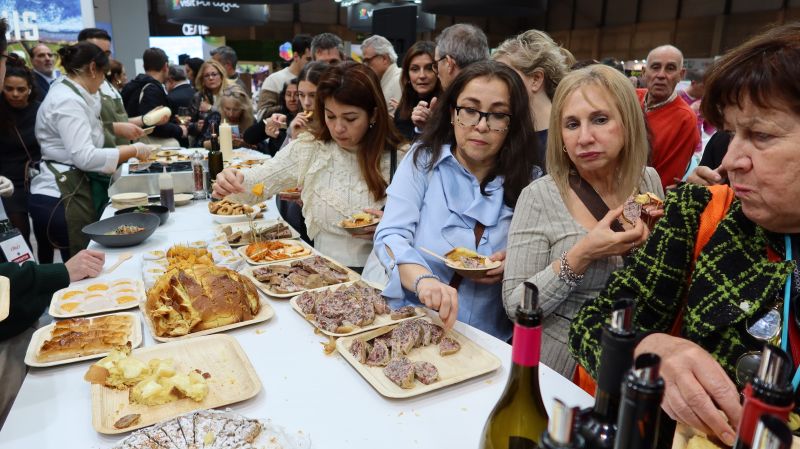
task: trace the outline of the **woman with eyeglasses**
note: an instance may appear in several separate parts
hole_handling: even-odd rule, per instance
[[[648,228],[641,219],[633,225],[621,219],[622,206],[632,193],[651,192],[663,199],[658,175],[653,168],[646,168],[648,149],[645,121],[634,90],[623,74],[605,66],[592,66],[571,73],[562,80],[555,92],[548,133],[547,160],[549,174],[535,181],[522,192],[509,232],[507,262],[503,285],[503,300],[509,317],[513,317],[524,294],[524,282],[531,282],[538,286],[540,303],[544,313],[542,345],[542,362],[567,378],[572,378],[576,365],[566,348],[569,324],[583,303],[597,296],[612,272],[623,266],[624,257],[647,238]]]
[[[797,175],[800,170],[800,92],[796,81],[800,76],[800,23],[771,28],[720,57],[705,75],[705,94],[701,111],[706,119],[732,137],[720,171],[731,185],[703,186],[683,183],[667,197],[664,217],[655,227],[649,239],[625,268],[615,273],[599,297],[584,304],[574,320],[570,335],[570,349],[591,374],[597,370],[601,329],[618,297],[637,298],[633,323],[643,336],[634,353],[652,352],[662,357],[660,373],[666,385],[662,407],[671,418],[719,438],[725,445],[732,445],[742,409],[738,389],[743,388],[757,365],[747,363],[773,334],[797,363],[798,339],[798,285],[797,262],[800,251],[800,208],[796,207],[800,191]]]
[[[409,140],[413,140],[416,136],[411,116],[413,108],[421,101],[430,102],[432,98],[440,95],[442,89],[438,78],[433,69],[435,43],[430,41],[419,41],[408,50],[403,60],[401,77],[402,95],[395,109],[394,122],[398,130]]]
[[[569,71],[564,54],[560,48],[547,33],[537,30],[530,30],[502,42],[492,54],[492,59],[512,67],[522,78],[528,90],[530,106],[533,120],[532,125],[541,143],[540,149],[542,153],[538,156],[545,163],[545,151],[553,97],[557,86],[561,80]]]
[[[0,100],[0,116],[5,117],[0,123],[0,176],[10,179],[13,184],[14,192],[11,196],[2,199],[6,214],[11,222],[20,232],[30,248],[30,226],[28,208],[28,192],[31,175],[37,168],[41,156],[40,147],[35,135],[36,116],[41,103],[37,101],[36,86],[32,71],[25,66],[22,60],[7,63],[6,75]],[[38,245],[39,261],[49,253],[51,262],[53,248],[44,241]]]
[[[206,116],[211,112],[218,111],[220,97],[224,88],[229,87],[232,83],[225,75],[225,70],[220,63],[212,59],[203,63],[195,76],[194,83],[196,91],[190,107],[191,123],[189,129],[189,133],[194,136],[199,136],[204,128]]]
[[[244,132],[243,138],[246,143],[255,146],[258,151],[274,156],[280,149],[287,134],[286,128],[281,126],[280,122],[267,120],[264,122],[259,122],[255,123]],[[291,122],[296,115],[300,112],[300,105],[298,87],[299,82],[296,77],[285,84],[279,97],[279,109],[278,114],[285,116],[287,122]]]
[[[512,325],[503,308],[500,282],[505,268],[506,239],[511,218],[522,189],[541,174],[535,152],[529,151],[537,145],[530,123],[527,95],[523,83],[515,72],[503,64],[486,61],[471,64],[462,70],[438,101],[434,112],[412,154],[403,160],[389,189],[386,209],[375,235],[375,251],[389,275],[389,281],[383,293],[394,306],[423,304],[437,311],[447,327],[452,327],[457,319],[504,340],[511,338]],[[426,253],[423,248],[441,256],[456,247],[465,247],[502,264],[479,278],[463,278],[438,259]]]
[[[373,71],[363,65],[350,62],[329,67],[321,76],[317,85],[313,112],[317,124],[313,133],[302,133],[272,158],[260,166],[241,170],[227,169],[218,175],[214,187],[214,196],[218,198],[233,194],[248,195],[254,185],[261,182],[265,185],[263,199],[280,191],[296,187],[302,187],[303,214],[308,231],[316,249],[342,264],[361,271],[372,248],[372,232],[354,237],[337,224],[354,214],[367,210],[378,215],[386,200],[386,189],[392,176],[394,163],[402,158],[407,147],[391,123],[378,78]]]
[[[204,122],[204,124],[197,142],[209,150],[211,147],[211,136],[212,132],[217,133],[222,122],[224,120],[232,127],[233,145],[236,148],[250,145],[242,138],[242,133],[253,125],[254,120],[252,103],[244,90],[237,85],[234,84],[222,90],[222,94],[219,99],[218,109],[209,113]]]
[[[89,238],[80,231],[86,225],[94,222],[98,219],[93,200],[92,189],[87,172],[112,174],[119,164],[133,157],[143,161],[149,157],[150,147],[142,143],[103,148],[105,138],[103,124],[100,119],[101,101],[99,92],[109,66],[109,57],[100,47],[87,41],[76,44],[58,50],[66,76],[51,87],[37,114],[35,132],[41,148],[42,159],[40,174],[33,178],[29,200],[29,208],[33,221],[35,235],[38,242],[51,242],[61,250],[63,261],[88,245]]]

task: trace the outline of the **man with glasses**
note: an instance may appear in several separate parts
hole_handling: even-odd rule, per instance
[[[40,93],[39,100],[43,100],[49,90],[51,84],[61,75],[59,71],[55,69],[55,53],[46,45],[41,43],[36,45],[30,50],[30,54],[36,83]]]
[[[441,82],[442,88],[446,89],[459,73],[467,66],[475,62],[489,60],[489,54],[488,39],[481,29],[469,24],[456,24],[444,29],[441,34],[437,37],[434,58],[433,69]],[[417,129],[421,132],[429,118],[437,99],[433,98],[430,103],[421,100],[412,112],[411,118]]]
[[[144,74],[140,74],[126,85],[121,93],[128,116],[144,115],[159,107],[169,107],[168,95],[164,85],[168,76],[169,67],[167,54],[161,49],[156,47],[145,50],[143,56]],[[172,121],[159,125],[155,123],[144,123],[145,126],[157,125],[153,131],[149,143],[156,143],[166,146],[179,146],[181,141],[187,146],[187,125],[180,125]]]
[[[400,81],[402,70],[397,65],[397,55],[391,43],[385,38],[379,35],[375,35],[365,39],[362,43],[362,47],[363,63],[372,69],[376,74],[380,80],[382,89],[388,108],[389,114],[394,115],[395,106],[392,104],[397,102],[401,98],[402,92],[402,87]],[[395,100],[393,103],[389,100]]]
[[[299,34],[292,39],[291,45],[293,54],[291,64],[287,67],[270,75],[263,83],[258,95],[258,103],[256,116],[259,120],[270,117],[272,114],[280,111],[279,96],[285,85],[291,80],[297,77],[305,66],[312,59],[311,48],[311,38],[309,35]]]

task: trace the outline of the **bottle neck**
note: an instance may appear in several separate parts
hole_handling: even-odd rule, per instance
[[[540,358],[541,344],[541,335],[542,329],[540,325],[529,327],[517,323],[514,327],[512,353],[512,362],[515,366],[518,365],[522,367],[538,367]]]

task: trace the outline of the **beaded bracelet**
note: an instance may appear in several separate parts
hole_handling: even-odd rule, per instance
[[[426,273],[421,275],[420,275],[415,279],[414,284],[414,289],[415,295],[419,296],[418,295],[418,285],[420,281],[427,278],[431,279],[435,279],[440,282],[440,278],[436,275],[432,273]]]
[[[566,258],[567,252],[565,251],[561,253],[559,273],[558,276],[568,287],[573,288],[577,287],[583,279],[585,275],[575,273],[571,266],[568,263]]]

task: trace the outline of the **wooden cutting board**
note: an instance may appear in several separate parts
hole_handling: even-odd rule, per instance
[[[172,359],[178,372],[186,372],[197,369],[210,374],[208,381],[209,393],[203,401],[199,402],[186,398],[158,406],[147,406],[129,403],[129,390],[118,390],[99,385],[91,385],[92,425],[97,432],[108,434],[116,434],[130,431],[172,418],[191,411],[225,406],[251,398],[258,394],[261,389],[261,383],[251,363],[236,339],[228,335],[218,334],[173,342],[134,350],[132,356],[145,362],[155,358],[162,359]],[[136,425],[123,429],[116,429],[113,425],[120,418],[129,414],[141,414],[140,420]]]
[[[495,356],[465,336],[453,330],[447,331],[446,336],[456,339],[461,344],[461,349],[455,354],[444,356],[439,355],[438,345],[434,344],[427,346],[413,349],[407,356],[411,361],[426,361],[434,364],[437,368],[440,376],[439,380],[428,385],[415,380],[415,386],[410,389],[404,389],[393,382],[384,374],[382,367],[373,367],[359,362],[349,351],[350,344],[357,338],[367,340],[386,333],[397,326],[395,325],[378,329],[358,335],[337,339],[336,347],[341,356],[350,363],[357,372],[381,395],[392,398],[409,398],[444,388],[457,383],[488,373],[497,369],[501,366],[500,360]],[[424,318],[441,326],[441,321],[433,317]]]

